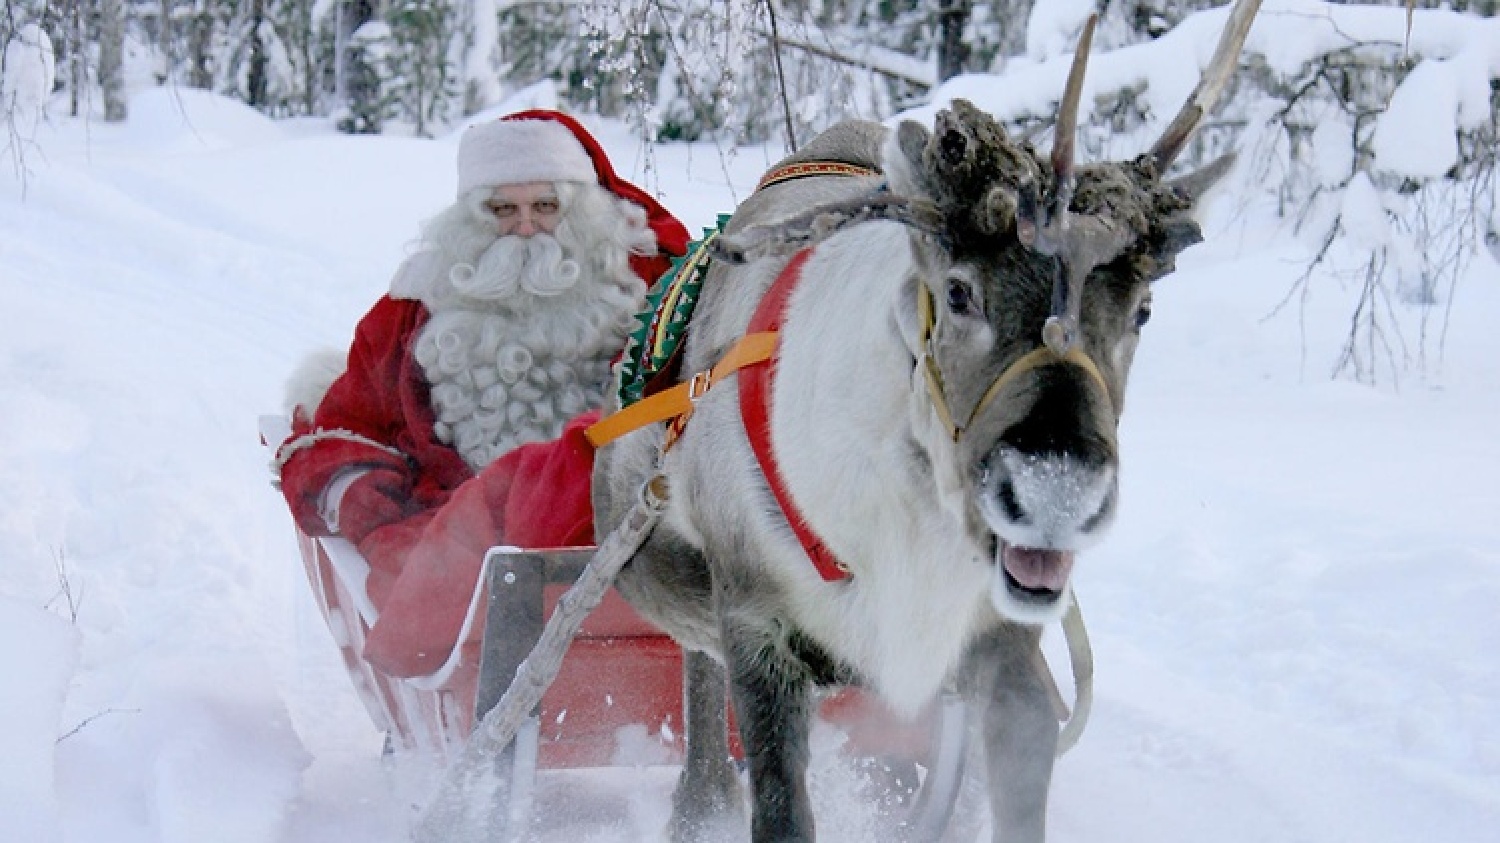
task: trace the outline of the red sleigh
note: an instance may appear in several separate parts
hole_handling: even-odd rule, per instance
[[[388,736],[388,748],[397,753],[422,753],[443,765],[457,760],[476,723],[503,697],[520,665],[531,653],[559,597],[579,576],[593,554],[593,547],[534,549],[492,548],[487,554],[460,640],[441,668],[429,676],[403,679],[383,674],[363,659],[364,641],[379,613],[363,589],[370,567],[351,542],[337,537],[315,537],[295,531],[310,586],[353,683],[374,725]],[[685,736],[682,713],[682,653],[673,640],[639,616],[611,589],[568,646],[561,670],[503,758],[496,759],[497,773],[507,778],[508,803],[524,802],[537,770],[648,764],[680,764]],[[960,703],[948,699],[917,725],[898,722],[857,689],[846,689],[827,698],[819,711],[824,719],[848,726],[854,751],[910,768],[908,806],[900,822],[905,840],[939,840],[948,828],[964,781],[965,720]],[[264,415],[260,420],[261,443],[274,450],[290,432],[285,417]]]

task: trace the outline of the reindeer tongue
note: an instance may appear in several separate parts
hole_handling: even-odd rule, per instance
[[[1002,553],[1004,569],[1021,587],[1032,590],[1059,592],[1065,588],[1074,562],[1074,556],[1072,552],[1021,547],[1006,545]]]

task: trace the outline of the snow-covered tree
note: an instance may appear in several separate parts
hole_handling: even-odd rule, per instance
[[[463,89],[459,81],[460,71],[454,47],[461,40],[459,9],[451,0],[391,0],[384,16],[390,31],[386,70],[388,74],[386,88],[401,116],[412,124],[415,134],[428,136],[434,126],[442,126],[461,110]]]
[[[935,41],[930,8],[917,0],[841,0],[774,2],[767,0],[694,0],[669,4],[657,0],[591,1],[585,7],[585,21],[599,50],[604,77],[621,79],[627,102],[647,104],[629,109],[645,129],[662,139],[691,138],[724,131],[735,141],[757,141],[781,135],[791,145],[845,116],[884,117],[934,84],[933,50]]]
[[[460,73],[462,96],[462,114],[467,115],[489,108],[500,101],[503,87],[499,72],[502,60],[499,19],[500,13],[497,0],[471,0],[460,9],[461,20],[458,35],[455,40],[456,60]]]
[[[0,128],[4,133],[0,146],[0,153],[6,154],[25,184],[27,146],[33,142],[38,124],[44,115],[52,92],[55,75],[55,60],[51,39],[38,23],[29,23],[4,32],[0,44]]]
[[[1258,183],[1272,185],[1285,215],[1315,244],[1315,254],[1298,288],[1310,282],[1313,267],[1323,266],[1347,277],[1361,291],[1336,371],[1364,381],[1395,377],[1409,367],[1424,368],[1441,349],[1441,305],[1451,301],[1467,268],[1496,230],[1497,141],[1500,137],[1500,73],[1487,58],[1500,33],[1494,22],[1445,12],[1418,12],[1408,43],[1401,11],[1364,19],[1336,16],[1330,8],[1326,25],[1340,28],[1343,38],[1309,50],[1299,63],[1262,64],[1243,77],[1240,101]],[[1402,304],[1422,308],[1421,324],[1413,330],[1400,316]]]
[[[353,134],[379,134],[389,118],[393,116],[395,101],[389,87],[392,35],[390,27],[384,21],[368,21],[351,35],[347,52],[346,104],[343,113],[337,117],[338,129]]]
[[[32,127],[42,116],[52,92],[55,76],[55,58],[51,39],[38,24],[28,23],[7,36],[0,51],[0,111],[12,133]]]
[[[289,113],[303,115],[326,113],[327,103],[332,99],[334,76],[333,68],[334,50],[333,24],[330,4],[324,0],[279,0],[273,9],[272,20],[285,50],[290,69],[289,78],[293,93],[288,97],[285,106]]]
[[[378,4],[375,0],[330,0],[333,6],[330,13],[332,18],[334,87],[333,108],[335,115],[343,115],[355,94],[350,87],[365,83],[355,78],[369,75],[355,70],[355,64],[361,60],[355,52],[363,48],[355,43],[354,35],[367,23],[377,20]],[[365,97],[361,91],[358,96]]]
[[[628,102],[652,103],[651,87],[663,61],[659,22],[648,15],[639,15],[617,30],[622,41],[613,45],[590,23],[593,12],[589,2],[501,2],[497,7],[496,54],[496,77],[503,90],[524,89],[544,80],[550,80],[568,104],[614,117],[626,113]],[[636,68],[643,76],[621,72],[622,67]],[[625,54],[633,57],[629,62],[616,58]],[[478,37],[479,31],[476,27],[476,46],[483,46]]]

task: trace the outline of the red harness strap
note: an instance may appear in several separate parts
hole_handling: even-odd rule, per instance
[[[751,447],[774,496],[816,570],[829,583],[849,578],[849,570],[839,562],[805,521],[785,485],[770,443],[770,417],[771,385],[779,355],[779,347],[764,364],[749,366],[739,371],[739,391],[741,412]],[[811,248],[798,252],[787,265],[762,300],[749,325],[748,334],[780,330],[788,299],[800,280],[802,266],[811,253]]]

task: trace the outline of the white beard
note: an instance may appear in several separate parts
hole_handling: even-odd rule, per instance
[[[436,266],[441,268],[422,298],[432,315],[415,341],[414,354],[430,385],[437,439],[454,447],[475,472],[519,445],[556,439],[569,419],[601,405],[611,381],[611,363],[623,347],[644,298],[644,284],[628,269],[624,247],[606,242],[579,249],[578,236],[560,226],[557,237],[539,234],[529,238],[505,237],[494,239],[478,255],[473,254],[474,239],[465,235],[449,240]]]

